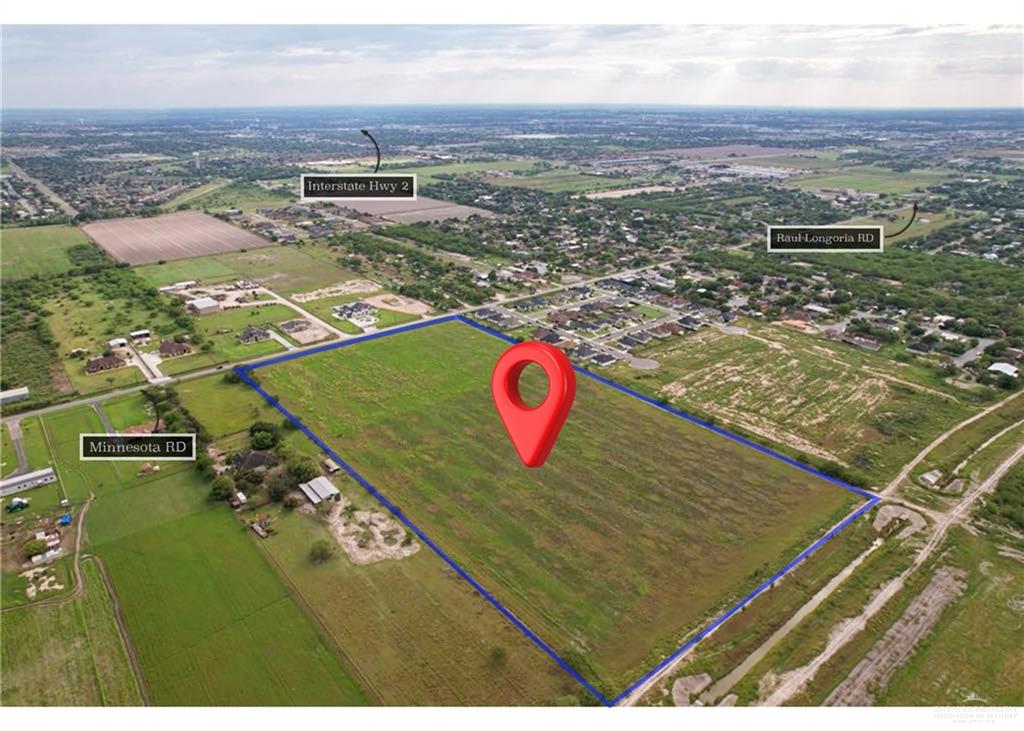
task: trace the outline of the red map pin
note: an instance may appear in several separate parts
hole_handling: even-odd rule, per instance
[[[494,403],[520,459],[528,467],[538,467],[544,464],[559,435],[573,404],[576,387],[575,373],[569,360],[562,351],[546,343],[531,341],[513,345],[498,359],[493,372],[491,386]],[[537,364],[545,371],[548,381],[548,392],[542,404],[532,408],[523,401],[519,388],[519,379],[524,369],[531,363]]]

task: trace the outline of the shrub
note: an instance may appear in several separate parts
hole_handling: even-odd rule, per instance
[[[322,564],[329,560],[334,553],[335,547],[326,540],[322,539],[314,542],[309,553],[309,560],[315,564]]]

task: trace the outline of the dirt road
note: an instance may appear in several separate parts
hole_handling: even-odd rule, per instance
[[[84,589],[80,563],[82,542],[84,535],[84,521],[94,496],[91,494],[77,517],[74,555],[72,566],[72,572],[74,583],[74,587],[71,592],[60,596],[44,599],[27,604],[8,607],[3,607],[0,611],[5,612],[23,610],[29,610],[44,606],[59,606],[80,597]]]
[[[748,655],[740,665],[709,688],[700,698],[705,705],[713,705],[717,700],[725,695],[769,653],[771,649],[826,600],[863,562],[872,553],[883,544],[879,538],[846,566],[809,600],[794,613],[791,618],[777,630],[761,645]]]
[[[1024,391],[1019,391],[957,424],[939,436],[919,453],[914,459],[907,463],[900,472],[879,494],[884,496],[894,492],[926,456],[953,434],[1005,405],[1014,399],[1020,397]]]
[[[781,705],[801,691],[815,676],[820,668],[856,635],[866,627],[868,621],[894,596],[902,589],[907,578],[923,564],[941,544],[951,526],[962,521],[969,513],[970,509],[981,496],[993,490],[1005,473],[1024,456],[1024,444],[1021,444],[989,477],[970,490],[953,509],[949,511],[934,525],[931,536],[918,553],[910,567],[886,585],[865,607],[858,617],[846,620],[835,627],[830,635],[824,650],[809,663],[785,674],[762,705]]]

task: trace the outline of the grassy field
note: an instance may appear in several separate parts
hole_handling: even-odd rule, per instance
[[[904,587],[871,620],[866,627],[824,664],[802,693],[792,699],[794,705],[819,705],[900,617],[913,599],[925,588],[937,568],[948,565],[964,572],[967,590],[946,607],[932,631],[919,642],[913,654],[898,668],[885,688],[873,688],[877,705],[954,706],[966,705],[1017,706],[1024,702],[1024,625],[1020,620],[1020,598],[1024,582],[1018,559],[1001,555],[990,541],[955,527],[928,563],[909,577]]]
[[[493,411],[489,390],[490,366],[505,344],[455,322],[279,364],[256,372],[263,385],[359,470],[578,669],[610,692],[619,690],[713,614],[745,594],[858,502],[851,493],[589,380],[580,382],[575,410],[544,470],[524,471]]]
[[[520,175],[508,177],[485,177],[485,181],[494,185],[505,187],[518,187],[552,193],[577,193],[608,188],[620,188],[637,182],[623,178],[601,175],[588,174],[572,169],[558,168],[531,175]]]
[[[305,247],[287,246],[276,246],[249,252],[240,252],[219,257],[221,263],[239,273],[240,277],[256,281],[274,291],[286,295],[314,290],[353,279],[357,275],[322,258],[306,252]]]
[[[260,544],[268,556],[288,578],[339,645],[364,682],[385,705],[525,705],[564,702],[575,698],[577,684],[450,570],[434,554],[424,548],[409,558],[357,567],[341,553],[322,566],[311,565],[307,556],[313,540],[330,538],[323,524],[310,516],[295,512],[275,516],[275,536]],[[341,484],[347,497],[355,498],[362,507],[373,506],[368,496],[357,495],[355,483]]]
[[[878,536],[871,523],[876,512],[870,511],[867,516],[860,519],[822,547],[744,611],[734,616],[700,644],[698,651],[690,654],[687,660],[679,665],[665,685],[666,690],[670,689],[674,678],[706,673],[717,681],[733,670],[787,621],[816,593],[847,565],[867,549]],[[671,693],[660,694],[654,691],[643,700],[649,705],[674,705]]]
[[[85,561],[82,567],[85,593],[69,602],[54,606],[27,608],[5,613],[0,624],[4,650],[2,654],[3,685],[0,697],[5,706],[118,706],[141,705],[141,698],[129,664],[127,654],[113,618],[113,607],[102,583],[98,568],[93,561]]]
[[[198,330],[208,336],[214,345],[213,350],[207,354],[216,362],[221,362],[253,358],[283,350],[284,346],[272,339],[251,343],[243,343],[238,340],[238,336],[247,326],[273,325],[296,317],[297,313],[288,307],[276,303],[255,307],[237,308],[199,317],[196,322]],[[184,361],[185,357],[175,360]],[[168,365],[175,361],[169,360]]]
[[[224,382],[224,376],[218,374],[179,383],[177,389],[183,403],[189,411],[210,433],[215,439],[246,430],[251,423],[258,421],[279,422],[282,418],[278,412],[267,404],[265,400],[243,383],[232,384]]]
[[[839,585],[831,595],[810,615],[801,622],[766,655],[734,688],[739,705],[754,704],[764,690],[760,686],[767,673],[781,674],[805,665],[824,650],[830,634],[844,619],[857,616],[863,607],[880,588],[910,564],[912,550],[905,544],[890,537],[882,546],[871,553],[849,578]],[[835,685],[844,678],[844,674],[836,674],[830,678]]]
[[[910,476],[914,479],[927,472],[938,468],[947,476],[958,466],[989,440],[1012,425],[1024,420],[1024,393],[1014,398],[1004,405],[954,433],[923,460]],[[969,469],[960,470],[965,476],[971,473]]]
[[[899,245],[903,242],[926,235],[961,220],[952,209],[940,212],[930,213],[920,212],[910,228],[896,239],[886,241],[886,245]],[[885,216],[870,216],[857,218],[842,222],[842,225],[883,225],[885,231],[893,232],[902,228],[910,218],[913,210],[909,205],[888,212]]]
[[[102,354],[107,342],[114,337],[122,337],[134,329],[150,328],[157,337],[170,335],[180,331],[165,308],[147,309],[131,298],[110,300],[97,291],[87,278],[80,278],[73,292],[61,294],[46,301],[45,306],[49,314],[45,319],[59,345],[59,352],[68,377],[80,395],[86,395],[146,381],[141,369],[131,366],[89,375],[84,370],[86,361]],[[87,350],[85,357],[69,357],[70,352],[80,348]]]
[[[10,436],[7,424],[3,424],[0,433],[0,476],[4,477],[18,467],[17,457]]]
[[[120,430],[154,420],[154,412],[152,407],[141,393],[133,393],[103,401],[101,408],[116,430]]]
[[[212,188],[198,195],[191,196],[186,201],[178,201],[174,207],[183,203],[194,209],[217,211],[233,208],[247,212],[251,212],[261,208],[273,208],[286,206],[297,201],[298,195],[296,180],[296,190],[294,194],[286,194],[276,191],[267,190],[253,183],[241,182],[232,182],[227,185]]]
[[[208,284],[240,279],[241,273],[223,263],[217,256],[207,256],[169,261],[162,264],[154,264],[137,267],[135,271],[153,286],[160,287],[182,281],[195,280]]]
[[[824,188],[843,190],[847,189],[884,194],[902,194],[929,187],[947,180],[948,176],[940,172],[928,170],[918,170],[907,172],[895,172],[884,168],[872,166],[853,166],[838,171],[790,178],[785,183],[803,190]]]
[[[818,151],[805,155],[788,155],[757,157],[745,157],[734,159],[735,164],[775,167],[814,170],[838,168],[838,153]]]
[[[67,249],[75,245],[89,243],[90,239],[75,226],[64,225],[0,228],[0,276],[5,279],[23,278],[35,275],[56,275],[70,270],[74,266],[67,255]]]
[[[155,702],[161,705],[360,705],[367,702],[363,692],[326,646],[238,522],[223,507],[203,510],[134,532],[104,545],[97,551],[106,564],[120,596],[127,625],[136,646],[146,681]]]
[[[239,522],[222,506],[206,502],[209,483],[188,463],[162,462],[160,472],[138,475],[139,462],[78,462],[77,433],[98,430],[98,418],[90,408],[82,407],[44,417],[55,446],[59,472],[74,500],[92,492],[96,497],[87,516],[89,548],[105,563],[119,597],[130,635],[139,654],[143,675],[155,703],[162,705],[349,705],[366,703],[366,697],[314,629]]]
[[[896,673],[878,700],[881,705],[899,706],[918,705],[950,706],[961,705],[1019,706],[1024,705],[1024,623],[1021,618],[1024,593],[1024,572],[1018,559],[1000,554],[994,544],[958,529],[949,539],[949,561],[967,572],[967,588],[966,593],[947,608],[932,633],[925,637],[907,663]]]
[[[162,286],[180,281],[198,280],[204,283],[215,283],[243,279],[255,281],[281,294],[290,294],[313,290],[356,278],[355,274],[336,265],[330,256],[313,243],[301,247],[280,245],[257,250],[196,258],[138,267],[136,271],[153,286]]]
[[[227,179],[219,179],[186,191],[174,197],[162,205],[161,208],[167,211],[172,211],[177,209],[179,205],[190,204],[197,199],[222,189],[231,184],[231,181]]]
[[[612,375],[657,396],[670,399],[682,409],[707,414],[721,423],[736,425],[763,438],[798,449],[821,459],[843,463],[856,469],[874,484],[880,484],[949,425],[970,415],[974,411],[919,363],[897,364],[887,358],[781,327],[743,323],[750,328],[750,336],[729,335],[710,329],[664,342],[643,353],[661,363],[656,370],[638,371],[622,365],[612,369]]]
[[[439,176],[448,175],[462,176],[476,174],[481,174],[493,171],[515,171],[519,172],[528,171],[535,168],[537,162],[526,160],[498,160],[492,161],[471,162],[431,165],[387,167],[387,173],[415,173],[418,177],[418,185],[423,186],[428,184]]]

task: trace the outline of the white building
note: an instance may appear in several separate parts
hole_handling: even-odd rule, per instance
[[[197,315],[210,314],[219,311],[219,303],[211,297],[204,296],[186,301],[187,308]]]
[[[41,485],[55,482],[57,478],[53,468],[45,468],[9,478],[0,482],[0,497],[6,497],[9,495],[25,491]]]
[[[4,404],[13,403],[28,398],[30,394],[29,387],[21,387],[0,391],[0,405]]]
[[[1005,362],[997,362],[989,366],[988,371],[991,373],[998,373],[1007,375],[1015,378],[1019,376],[1019,371],[1017,367]]]
[[[340,501],[340,493],[336,487],[324,476],[319,476],[308,482],[299,484],[299,488],[314,506],[326,500]]]

